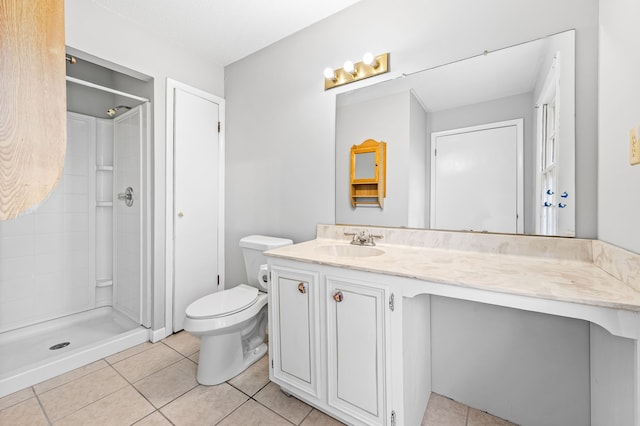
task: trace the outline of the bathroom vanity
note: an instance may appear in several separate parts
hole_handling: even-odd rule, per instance
[[[420,425],[432,387],[432,339],[430,323],[433,297],[447,298],[587,321],[591,331],[587,352],[590,383],[585,386],[590,395],[590,424],[639,424],[640,366],[640,256],[598,241],[439,231],[374,228],[383,237],[375,247],[351,245],[348,233],[360,231],[358,227],[319,225],[315,240],[267,252],[271,273],[269,312],[271,379],[284,390],[349,424],[384,425]],[[623,365],[609,358],[611,340],[618,337],[633,345],[631,361]],[[631,377],[632,386],[626,388],[615,380],[621,374]]]

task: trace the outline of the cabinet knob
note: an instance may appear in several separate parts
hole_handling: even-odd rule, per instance
[[[340,302],[342,301],[344,297],[342,292],[338,290],[333,294],[333,298],[336,302]]]
[[[298,290],[301,294],[305,294],[306,292],[306,287],[305,283],[301,282],[298,285]]]
[[[182,212],[178,212],[178,217],[183,217],[184,215],[184,213]]]

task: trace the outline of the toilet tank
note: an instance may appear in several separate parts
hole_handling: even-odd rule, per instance
[[[241,239],[239,243],[242,250],[247,276],[247,284],[257,288],[262,289],[258,281],[258,276],[260,265],[267,263],[266,258],[263,254],[264,251],[290,245],[294,242],[289,239],[258,235],[251,235]]]

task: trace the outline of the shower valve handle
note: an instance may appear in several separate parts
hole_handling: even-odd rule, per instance
[[[133,188],[131,187],[127,187],[124,193],[119,193],[117,196],[118,200],[124,200],[126,205],[130,208],[133,204]]]

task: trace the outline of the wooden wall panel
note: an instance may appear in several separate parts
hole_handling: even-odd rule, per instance
[[[12,219],[34,208],[46,198],[61,176],[66,148],[66,102],[64,20],[64,0],[0,0],[0,220]]]

